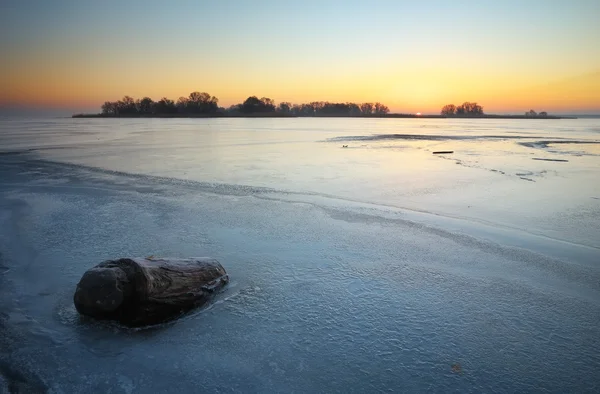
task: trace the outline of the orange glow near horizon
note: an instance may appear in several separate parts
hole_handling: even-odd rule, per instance
[[[166,78],[153,78],[154,68],[141,73],[119,75],[109,64],[101,64],[87,69],[85,64],[63,62],[43,69],[32,66],[24,67],[0,67],[2,86],[0,93],[0,104],[70,109],[98,110],[104,101],[113,101],[128,95],[137,98],[148,96],[156,100],[165,97],[175,100],[194,91],[205,91],[219,98],[219,104],[226,107],[241,102],[248,96],[270,97],[277,102],[286,101],[301,103],[313,101],[348,102],[382,102],[390,107],[391,112],[408,113],[438,113],[442,106],[450,103],[459,104],[465,101],[475,101],[483,105],[486,113],[519,113],[528,109],[562,112],[587,110],[600,113],[600,71],[574,77],[554,80],[512,75],[470,75],[466,78],[457,72],[433,68],[419,72],[383,70],[375,76],[369,72],[353,75],[304,75],[295,80],[282,73],[273,72],[251,78],[245,74],[206,78],[186,70],[178,73],[173,68]]]
[[[69,109],[83,108],[88,109],[99,108],[104,101],[113,101],[128,95],[137,98],[148,96],[156,100],[165,97],[176,100],[181,96],[187,96],[192,91],[206,91],[219,98],[219,104],[226,107],[241,102],[250,95],[273,98],[276,102],[287,101],[294,103],[301,103],[313,101],[349,102],[370,102],[379,101],[389,106],[392,112],[409,113],[437,113],[442,106],[449,103],[459,104],[465,101],[475,101],[483,105],[486,112],[519,112],[532,108],[539,110],[554,111],[585,110],[600,111],[600,74],[578,78],[573,84],[561,81],[545,85],[508,89],[490,89],[486,92],[466,87],[439,86],[432,88],[426,84],[419,86],[399,86],[391,91],[382,90],[379,95],[367,86],[356,85],[351,89],[333,85],[328,92],[322,85],[298,87],[292,85],[286,92],[285,87],[271,88],[266,84],[263,89],[243,89],[226,86],[222,89],[204,87],[175,89],[167,87],[162,91],[159,86],[127,86],[122,89],[115,87],[111,89],[94,84],[75,81],[56,80],[52,83],[38,83],[34,80],[20,84],[10,83],[0,92],[0,104],[14,104],[25,106]]]
[[[458,79],[440,83],[432,69],[431,78],[423,77],[417,82],[409,82],[401,77],[396,79],[397,83],[390,83],[395,78],[385,76],[379,80],[343,79],[300,84],[293,81],[282,85],[275,78],[275,83],[250,81],[244,84],[241,80],[219,86],[218,82],[192,84],[185,88],[184,78],[146,84],[133,78],[108,82],[102,77],[88,79],[70,75],[40,75],[33,77],[29,74],[11,73],[10,78],[3,81],[0,93],[0,104],[63,109],[99,109],[103,102],[116,100],[128,95],[137,98],[148,96],[156,100],[165,97],[175,100],[182,96],[188,96],[191,91],[205,91],[219,98],[219,104],[226,107],[241,102],[247,97],[253,95],[273,98],[276,102],[287,101],[298,103],[314,101],[348,102],[382,102],[390,107],[391,112],[410,113],[437,113],[442,106],[449,103],[459,104],[465,101],[475,101],[483,105],[486,112],[491,113],[521,112],[530,109],[565,112],[586,110],[600,112],[600,72],[549,83],[540,82],[526,86],[504,84],[501,80],[500,85],[480,80],[470,84]]]

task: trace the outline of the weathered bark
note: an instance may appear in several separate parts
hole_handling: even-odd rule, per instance
[[[75,306],[79,313],[96,318],[115,320],[130,326],[140,326],[159,323],[173,319],[188,311],[209,301],[213,293],[225,286],[229,280],[224,268],[214,259],[203,258],[191,259],[153,258],[144,258],[122,259],[106,261],[92,268],[85,273],[78,284],[74,297]]]

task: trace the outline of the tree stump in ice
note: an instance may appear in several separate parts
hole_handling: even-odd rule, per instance
[[[155,324],[173,319],[194,308],[203,305],[211,299],[212,294],[224,287],[229,281],[228,275],[217,260],[206,258],[182,259],[148,257],[150,258],[125,258],[102,262],[85,273],[78,284],[74,297],[75,306],[79,313],[99,319],[115,320],[130,326],[141,326]]]

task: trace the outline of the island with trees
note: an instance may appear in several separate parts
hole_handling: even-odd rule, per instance
[[[440,114],[445,117],[473,117],[496,118],[536,118],[559,119],[562,117],[548,115],[548,113],[544,111],[538,113],[532,109],[523,115],[494,115],[484,114],[482,106],[474,102],[465,102],[461,105],[457,106],[453,104],[449,104],[442,107]]]
[[[385,105],[378,102],[374,103],[334,103],[318,101],[302,104],[293,104],[289,102],[282,102],[276,105],[273,99],[265,97],[250,96],[244,102],[233,105],[228,108],[219,107],[217,98],[207,93],[201,92],[193,92],[187,97],[181,97],[176,101],[164,97],[155,102],[149,96],[136,100],[128,95],[117,101],[107,101],[102,105],[100,114],[88,114],[73,115],[77,117],[285,117],[318,116],[380,116],[389,114],[389,108]]]
[[[157,101],[147,97],[137,100],[129,96],[124,96],[121,100],[105,102],[101,107],[101,113],[95,114],[76,114],[72,117],[80,118],[100,117],[104,118],[127,117],[369,117],[394,118],[528,118],[561,119],[556,116],[551,116],[544,112],[536,113],[533,109],[523,115],[496,115],[484,114],[482,106],[474,102],[465,102],[458,106],[450,104],[444,106],[439,115],[430,115],[391,113],[386,105],[378,102],[356,103],[349,102],[341,103],[336,103],[317,101],[301,104],[293,104],[289,102],[282,102],[277,104],[271,99],[266,97],[250,96],[244,102],[225,108],[218,105],[218,98],[207,93],[195,91],[190,93],[188,97],[181,97],[176,101],[164,97]]]

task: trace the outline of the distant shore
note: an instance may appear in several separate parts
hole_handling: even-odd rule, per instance
[[[104,102],[101,107],[101,112],[94,114],[74,114],[73,118],[213,118],[229,117],[242,118],[280,118],[313,117],[374,118],[438,118],[527,119],[562,119],[567,117],[549,115],[546,111],[538,112],[532,109],[520,115],[485,114],[483,106],[475,102],[466,101],[459,105],[449,104],[443,106],[438,114],[404,113],[391,113],[388,106],[379,102],[366,102],[362,103],[348,102],[313,101],[300,104],[293,104],[289,102],[280,102],[277,106],[274,100],[267,97],[249,96],[244,102],[232,105],[227,108],[220,107],[218,98],[206,92],[193,91],[188,97],[181,97],[176,101],[163,97],[158,102],[149,97],[138,99],[126,95],[121,100]]]
[[[222,113],[208,114],[128,114],[118,115],[97,113],[99,114],[74,114],[71,118],[316,118],[407,118],[423,118],[428,119],[432,118],[451,119],[524,119],[532,120],[539,119],[576,119],[576,117],[570,116],[550,116],[502,115],[487,114],[474,116],[462,115],[455,115],[451,116],[441,115],[392,114],[347,115],[323,115],[301,116],[290,114],[274,113],[236,114],[226,114]]]

